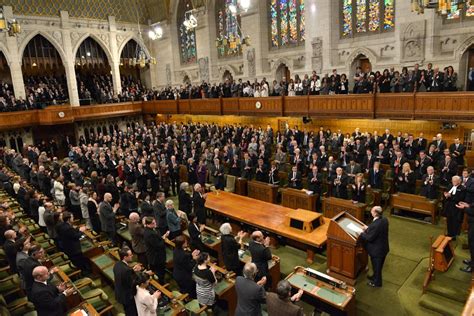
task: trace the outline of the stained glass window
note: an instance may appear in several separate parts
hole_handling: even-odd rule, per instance
[[[463,5],[459,5],[459,1],[451,1],[447,6],[447,13],[445,16],[446,20],[457,21],[455,20],[459,21],[466,17],[470,18],[474,17],[474,5],[473,1],[467,3]]]
[[[269,14],[271,31],[270,32],[270,42],[272,48],[276,48],[296,46],[304,43],[305,39],[305,5],[304,0],[269,0]]]
[[[243,40],[240,26],[241,20],[240,13],[232,12],[231,8],[237,8],[237,0],[217,0],[216,10],[217,36],[216,45],[219,57],[237,56],[242,54],[242,44]]]
[[[395,10],[394,6],[395,0],[341,0],[341,32],[343,37],[351,37],[358,34],[362,34],[377,33],[386,31],[390,31],[394,29]]]
[[[180,0],[178,7],[178,16],[177,23],[178,35],[180,51],[180,56],[181,64],[188,64],[195,63],[197,59],[196,38],[195,29],[188,29],[185,27],[183,22],[185,21],[186,17],[185,13],[192,9],[191,0]]]

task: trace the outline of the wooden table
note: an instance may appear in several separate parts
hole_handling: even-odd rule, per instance
[[[262,201],[276,204],[277,200],[278,190],[279,186],[270,184],[264,182],[256,181],[248,181],[248,197],[254,198]]]
[[[332,197],[327,197],[329,198],[324,198],[322,202],[323,206],[323,213],[325,217],[331,218],[335,216],[344,211],[350,214],[359,220],[364,222],[364,213],[367,205],[363,203],[354,203],[350,200],[348,200]]]
[[[86,312],[88,316],[100,316],[100,315],[90,303],[86,302],[84,302],[66,314],[69,315],[74,315],[75,312],[80,312],[78,311],[82,310]],[[77,315],[81,315],[83,314],[79,314]]]
[[[220,191],[209,193],[207,197],[205,206],[214,212],[238,222],[244,223],[251,226],[268,231],[271,233],[287,238],[288,244],[292,243],[294,246],[307,252],[307,261],[312,264],[315,250],[324,246],[327,240],[326,235],[329,223],[329,218],[323,218],[323,224],[319,227],[310,233],[293,228],[288,227],[287,222],[287,216],[292,209],[285,207],[261,201],[231,193]]]
[[[282,205],[286,207],[297,209],[299,208],[312,211],[317,211],[316,206],[316,201],[318,197],[318,194],[309,194],[303,190],[299,190],[291,188],[286,188],[282,190]]]
[[[240,195],[247,196],[247,179],[243,178],[238,178],[236,179],[235,188],[235,193]]]
[[[302,300],[309,303],[319,310],[324,311],[331,315],[355,315],[356,311],[355,304],[355,289],[348,285],[346,289],[340,289],[307,274],[302,267],[296,267],[294,272],[291,273],[286,279],[294,289],[302,289],[304,294]]]

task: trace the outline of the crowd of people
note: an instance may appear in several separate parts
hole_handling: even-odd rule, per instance
[[[105,235],[118,246],[115,217],[120,214],[130,219],[131,247],[120,249],[120,262],[130,262],[133,252],[140,262],[135,271],[148,269],[158,276],[160,283],[166,282],[166,255],[164,238],[175,240],[173,275],[181,291],[197,298],[200,304],[212,308],[216,305],[214,269],[200,235],[210,216],[204,207],[206,198],[205,185],[210,182],[216,189],[224,189],[226,174],[260,181],[300,189],[304,187],[322,196],[325,183],[328,195],[364,203],[368,188],[384,189],[384,179],[392,182],[395,192],[415,193],[417,178],[422,181],[420,194],[430,199],[439,199],[438,190],[443,191],[444,213],[447,218],[447,234],[454,239],[460,234],[463,209],[469,209],[474,201],[474,178],[468,169],[463,169],[465,149],[457,137],[449,146],[440,133],[428,140],[422,133],[416,136],[400,132],[394,135],[387,129],[383,134],[362,132],[358,128],[349,134],[322,128],[315,131],[299,130],[297,126],[275,133],[271,127],[261,127],[199,123],[154,123],[148,126],[137,124],[108,135],[91,135],[87,141],[79,145],[70,144],[68,157],[61,161],[32,146],[25,146],[22,153],[5,148],[2,154],[4,164],[19,174],[13,178],[4,167],[0,171],[0,181],[5,191],[16,198],[23,209],[52,238],[59,249],[67,254],[73,263],[83,271],[91,270],[76,241],[81,237],[81,231],[71,226],[75,218],[81,220],[88,228]],[[267,263],[271,256],[268,239],[259,231],[250,232],[250,250],[253,263],[243,267],[238,258],[238,249],[246,232],[233,232],[228,222],[220,226],[224,265],[237,274],[238,315],[248,315],[260,309],[260,304],[267,300],[265,289],[271,281]],[[114,270],[116,297],[130,316],[146,302],[154,302],[147,290],[147,275],[141,275],[134,287],[128,277],[135,273],[125,265]],[[44,271],[31,269],[26,271],[18,264],[20,274],[26,282],[25,289],[28,294],[35,293],[34,282],[43,282]],[[13,230],[11,213],[4,211],[0,215],[0,236],[3,245],[14,234],[22,235]],[[289,299],[288,285],[283,282],[278,297],[285,302]],[[371,281],[371,286],[382,286],[381,265]],[[183,238],[181,220],[186,220],[190,239]],[[20,251],[16,251],[9,260],[13,266]],[[181,167],[186,168],[186,182],[180,176]],[[474,263],[469,261],[463,271],[470,272]],[[381,216],[382,208],[372,211],[374,217]],[[178,196],[178,205],[166,197]],[[280,170],[287,173],[285,180],[278,176]],[[188,245],[193,249],[192,253],[185,251]]]

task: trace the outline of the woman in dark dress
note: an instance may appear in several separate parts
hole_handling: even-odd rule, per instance
[[[409,163],[404,163],[402,167],[402,174],[401,172],[396,180],[398,191],[399,192],[404,193],[415,194],[416,182],[416,177],[414,172],[412,171]]]
[[[157,167],[156,163],[155,162],[151,162],[150,164],[150,168],[148,174],[148,175],[150,182],[152,192],[156,194],[160,189],[160,171]]]
[[[187,158],[187,164],[186,164],[188,175],[188,182],[190,185],[194,185],[198,181],[196,171],[196,166],[193,158],[189,158],[188,160]]]
[[[207,171],[207,169],[205,161],[201,159],[197,168],[196,167],[197,183],[198,183],[202,186],[204,186],[206,181]]]
[[[89,193],[89,197],[87,205],[89,216],[93,229],[96,233],[100,233],[101,231],[101,225],[99,216],[98,212],[97,193],[93,191]]]
[[[178,285],[181,292],[186,293],[192,298],[196,298],[196,284],[193,279],[192,272],[196,264],[197,257],[199,256],[200,251],[196,249],[191,253],[185,250],[188,247],[186,239],[182,234],[175,239],[175,248],[173,252],[173,277],[176,281]]]
[[[232,235],[232,228],[229,223],[225,223],[220,226],[221,238],[222,255],[223,259],[226,269],[235,272],[237,276],[241,275],[242,273],[243,264],[240,261],[238,252],[242,245],[242,240],[246,233],[241,230],[236,236]]]
[[[180,186],[179,197],[178,195],[179,206],[179,210],[180,210],[184,212],[188,215],[191,213],[192,209],[192,199],[189,193],[188,194],[189,188],[189,184],[186,182],[182,182]]]
[[[215,275],[215,268],[209,266],[210,261],[210,257],[208,253],[202,252],[197,259],[197,264],[193,270],[193,277],[196,283],[196,289],[197,299],[201,307],[202,306],[206,306],[213,310],[216,301],[215,292],[215,286],[217,282]]]
[[[188,228],[188,232],[190,237],[190,243],[192,250],[197,249],[201,251],[204,251],[205,249],[204,245],[201,239],[201,233],[204,228],[204,226],[203,225],[198,223],[197,220],[197,216],[193,213],[192,213],[188,215],[189,224]]]

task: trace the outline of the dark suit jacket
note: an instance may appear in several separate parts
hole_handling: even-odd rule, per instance
[[[311,173],[308,174],[307,182],[308,184],[308,190],[312,191],[321,195],[321,190],[322,180],[323,182],[322,174],[318,172],[315,177],[312,171]]]
[[[261,304],[264,304],[266,299],[266,294],[265,290],[263,286],[259,286],[255,281],[247,279],[241,276],[238,276],[235,283],[235,286],[237,294],[237,307],[235,313],[236,316],[258,316],[262,315],[261,310]]]
[[[38,261],[31,257],[29,257],[27,258],[21,262],[21,266],[20,271],[22,271],[22,278],[24,281],[25,288],[27,292],[29,292],[34,282],[34,280],[32,275],[33,269],[41,265]]]
[[[115,298],[120,304],[127,305],[132,303],[134,299],[133,291],[134,283],[134,270],[122,261],[117,261],[113,268],[115,288]]]
[[[288,174],[288,187],[296,189],[302,189],[302,177],[300,172],[298,171],[296,172],[296,176],[294,181],[292,181],[293,177],[293,171],[290,171]]]
[[[221,243],[222,255],[224,263],[227,269],[234,271],[238,271],[240,267],[240,261],[238,251],[240,248],[240,244],[236,241],[234,236],[230,235],[221,235]]]
[[[429,199],[436,199],[438,196],[439,176],[433,175],[432,184],[429,183],[428,178],[429,177],[426,173],[422,178],[422,186],[421,188],[420,195],[424,196]]]
[[[62,245],[64,252],[69,256],[74,256],[82,253],[80,241],[82,234],[81,232],[73,227],[69,224],[64,222],[58,224],[56,228],[58,235],[57,237],[60,241]]]
[[[330,181],[332,188],[331,196],[338,198],[344,199],[348,199],[347,188],[348,182],[348,178],[346,175],[342,175],[340,179],[340,184],[335,184],[335,180],[337,179],[337,175],[333,175],[330,180]]]
[[[256,242],[252,240],[250,241],[248,249],[250,253],[252,258],[252,262],[257,266],[258,270],[256,279],[258,280],[264,276],[268,276],[269,272],[268,261],[272,259],[272,255],[270,249],[271,248],[266,247],[262,244]]]
[[[456,146],[455,144],[451,144],[449,148],[451,154],[458,165],[464,165],[464,157],[466,149],[465,148],[463,144],[459,144],[458,148],[456,151]]]
[[[164,203],[158,202],[160,201],[156,201],[153,205],[155,216],[156,222],[157,220],[158,227],[161,233],[164,234],[168,229],[167,218],[166,220],[167,211],[165,206]]]
[[[293,303],[288,299],[283,300],[279,298],[276,293],[268,292],[266,298],[266,302],[268,315],[275,316],[302,316],[304,315],[302,307],[299,306]]]
[[[99,213],[102,231],[107,232],[114,232],[116,228],[115,225],[115,214],[110,203],[104,201],[100,203],[99,208]]]
[[[155,230],[145,227],[144,232],[144,238],[147,258],[150,265],[165,264],[166,262],[166,253],[165,242],[160,234]]]
[[[447,216],[456,216],[459,222],[460,221],[461,222],[463,218],[463,214],[462,210],[458,209],[456,206],[458,203],[465,200],[465,195],[466,191],[464,187],[461,185],[459,185],[456,190],[456,194],[452,195],[449,197],[445,199],[444,208],[446,217]],[[447,192],[451,191],[452,186],[451,184],[446,191]]]
[[[383,171],[379,169],[378,172],[375,172],[375,170],[373,168],[369,170],[369,179],[368,184],[374,189],[378,189],[382,190],[383,188]]]
[[[31,296],[30,300],[34,305],[37,312],[38,316],[61,316],[66,315],[66,298],[63,294],[59,293],[58,289],[54,285],[41,283],[36,281],[32,284],[31,291]]]
[[[222,188],[225,186],[224,179],[224,168],[222,164],[219,164],[218,168],[217,169],[216,165],[212,165],[211,169],[213,177],[214,177],[214,185],[218,188]]]
[[[16,262],[17,250],[15,244],[15,242],[10,240],[6,240],[3,246],[4,251],[7,258],[8,264],[9,262],[10,270],[14,273],[18,272],[17,271]]]
[[[193,196],[193,200],[194,212],[196,214],[199,223],[205,224],[206,214],[205,204],[205,200],[198,192],[194,192]]]
[[[193,259],[191,253],[187,252],[182,249],[174,249],[173,254],[173,277],[179,285],[184,284],[187,282],[193,282],[192,272],[194,267],[196,263]]]
[[[365,247],[368,253],[372,257],[384,257],[388,254],[389,250],[389,240],[388,242],[389,224],[387,218],[383,217],[379,217],[379,218],[369,224],[367,229],[360,235],[361,240],[365,242]]]
[[[190,238],[190,244],[193,249],[200,249],[198,250],[203,251],[205,250],[204,245],[201,239],[201,232],[198,225],[198,228],[194,223],[190,223],[188,227],[188,231]]]
[[[184,190],[180,190],[178,200],[179,198],[179,209],[187,214],[190,214],[192,209],[192,199],[190,195],[185,191]]]

